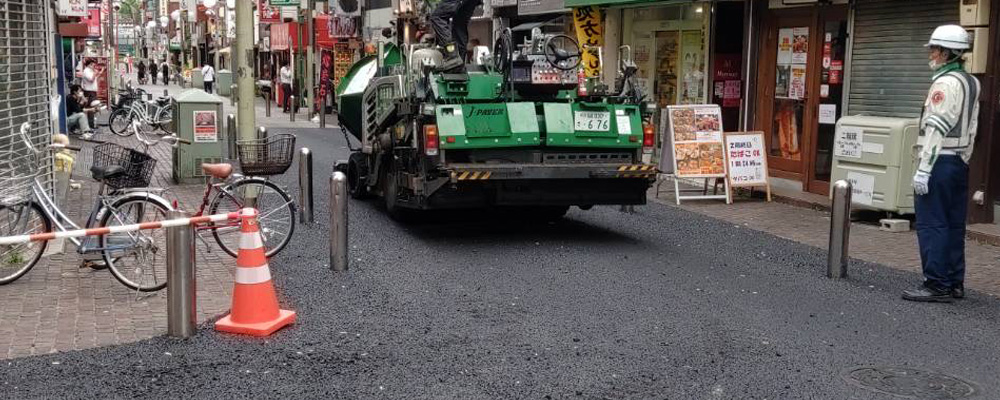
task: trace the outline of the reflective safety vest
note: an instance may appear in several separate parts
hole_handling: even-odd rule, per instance
[[[961,156],[966,163],[971,159],[978,122],[980,84],[976,78],[961,69],[954,68],[935,75],[926,100],[920,122],[920,135],[919,142],[922,147],[920,164],[918,170],[929,173],[939,154],[952,154]]]

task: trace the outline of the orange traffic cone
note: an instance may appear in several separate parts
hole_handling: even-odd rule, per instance
[[[294,311],[280,309],[272,283],[264,247],[257,220],[257,209],[245,208],[240,212],[241,224],[241,235],[232,301],[231,313],[215,323],[216,331],[246,334],[256,336],[267,336],[285,326],[294,323],[296,316]]]

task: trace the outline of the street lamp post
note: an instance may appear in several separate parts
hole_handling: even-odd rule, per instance
[[[237,95],[238,105],[237,112],[239,137],[243,139],[251,139],[255,138],[254,77],[253,59],[254,61],[253,42],[254,35],[253,26],[253,13],[251,1],[235,1],[236,21],[236,42],[232,57],[234,64],[234,73],[238,91]]]

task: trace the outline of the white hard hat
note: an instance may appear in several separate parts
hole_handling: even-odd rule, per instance
[[[939,26],[934,30],[929,41],[925,46],[937,46],[949,49],[960,50],[966,50],[970,48],[970,40],[969,35],[963,27],[951,24]]]

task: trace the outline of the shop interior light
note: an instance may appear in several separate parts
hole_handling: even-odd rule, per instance
[[[702,6],[698,6],[695,8],[695,12],[697,13],[701,13],[703,12],[703,8]]]

